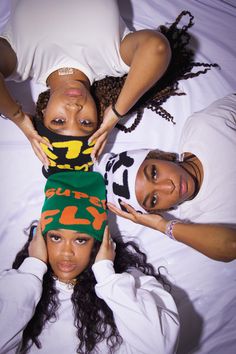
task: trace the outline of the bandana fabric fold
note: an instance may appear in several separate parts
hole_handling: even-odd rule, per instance
[[[137,211],[143,213],[147,213],[144,208],[142,208],[138,201],[136,197],[135,188],[135,182],[138,170],[140,166],[145,159],[150,150],[151,149],[141,149],[139,150],[134,150],[123,152],[118,154],[114,154],[108,153],[103,155],[100,161],[95,163],[94,170],[100,172],[104,177],[105,182],[107,191],[107,201],[112,203],[121,208],[124,209],[120,202],[123,201],[129,204]]]
[[[82,137],[68,136],[58,134],[53,132],[44,126],[43,123],[35,119],[34,122],[35,127],[40,136],[46,139],[52,145],[53,149],[52,152],[45,144],[41,144],[43,150],[46,154],[50,162],[50,165],[47,171],[43,166],[42,171],[43,175],[47,178],[52,174],[64,171],[90,171],[93,164],[91,157],[91,154],[94,144],[88,144],[89,136]]]

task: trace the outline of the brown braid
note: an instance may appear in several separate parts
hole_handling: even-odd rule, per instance
[[[188,47],[189,42],[191,38],[189,33],[187,33],[188,29],[193,26],[193,15],[188,11],[182,11],[173,23],[168,27],[160,25],[159,30],[169,41],[172,53],[172,57],[167,70],[160,80],[140,98],[140,99],[131,109],[128,113],[131,114],[136,112],[136,117],[133,124],[128,128],[118,123],[116,127],[120,130],[126,133],[132,132],[138,125],[142,119],[144,108],[150,109],[163,118],[175,124],[173,116],[165,110],[162,106],[171,96],[180,96],[186,94],[178,91],[179,87],[179,80],[186,80],[206,73],[212,67],[218,67],[218,64],[213,64],[194,62],[194,51]],[[115,104],[126,79],[127,75],[121,77],[112,77],[108,76],[101,80],[94,82],[91,88],[91,92],[97,105],[99,121],[101,124],[105,109],[111,104]],[[44,93],[40,93],[36,108],[36,116],[43,120],[42,111],[46,106],[49,98],[49,90]],[[189,22],[181,28],[177,27],[184,16],[189,16]],[[193,68],[202,68],[196,72],[192,72]]]

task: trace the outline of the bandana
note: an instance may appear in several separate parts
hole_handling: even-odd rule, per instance
[[[107,192],[107,201],[112,203],[124,210],[124,207],[120,204],[121,200],[131,205],[135,210],[143,213],[147,213],[144,208],[141,207],[136,197],[135,188],[136,175],[140,166],[146,157],[150,150],[148,149],[142,149],[136,150],[123,152],[119,154],[114,154],[108,153],[103,155],[102,159],[94,165],[94,170],[95,170],[103,174],[106,186]]]
[[[51,175],[48,179],[45,188],[45,199],[41,216],[42,231],[43,235],[50,230],[63,229],[68,229],[88,234],[101,242],[102,239],[107,219],[106,204],[106,192],[103,178],[98,172],[81,172],[62,172]]]
[[[91,154],[93,147],[94,143],[89,145],[88,142],[89,136],[81,137],[67,136],[61,135],[51,131],[43,125],[43,123],[35,119],[34,121],[35,127],[40,136],[47,140],[54,147],[52,152],[45,144],[41,144],[43,150],[46,154],[50,162],[50,165],[47,171],[43,166],[42,171],[43,175],[47,178],[51,175],[58,172],[67,171],[89,171],[93,163],[91,158]]]

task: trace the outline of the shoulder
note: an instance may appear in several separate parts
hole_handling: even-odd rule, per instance
[[[183,132],[190,131],[199,131],[199,133],[204,134],[204,129],[219,130],[219,128],[221,132],[229,130],[229,128],[236,129],[236,94],[231,94],[220,99],[214,102],[210,105],[204,109],[200,111],[195,113],[188,118],[184,126]]]
[[[2,76],[7,77],[11,75],[15,68],[17,63],[17,58],[16,54],[12,48],[10,44],[6,39],[2,38],[0,38],[0,50],[1,54],[0,59],[0,72],[4,75]]]

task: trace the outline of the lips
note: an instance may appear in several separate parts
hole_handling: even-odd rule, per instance
[[[75,270],[76,266],[77,265],[69,261],[62,261],[57,264],[59,270],[63,272],[70,272],[74,270]]]
[[[69,96],[75,97],[80,96],[82,96],[82,90],[74,88],[72,88],[67,90],[66,90],[65,94]]]
[[[182,198],[185,194],[186,194],[188,189],[187,187],[187,183],[185,179],[181,176],[180,181],[180,194]]]

